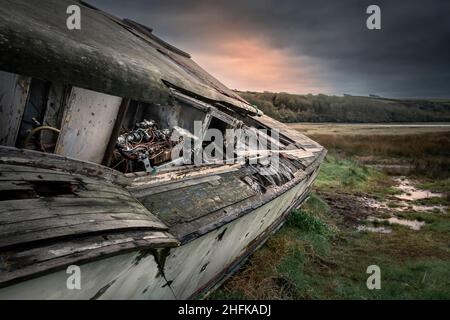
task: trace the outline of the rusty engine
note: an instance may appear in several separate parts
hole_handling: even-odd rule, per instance
[[[118,169],[125,173],[145,170],[149,174],[153,171],[155,166],[171,160],[171,150],[178,143],[171,140],[171,129],[159,129],[155,121],[151,120],[144,120],[136,124],[134,130],[126,131],[119,135],[114,153],[114,162],[113,167]]]

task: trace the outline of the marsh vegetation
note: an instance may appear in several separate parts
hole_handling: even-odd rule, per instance
[[[450,299],[450,178],[450,132],[392,131],[382,134],[351,134],[329,130],[315,133],[309,135],[327,148],[329,152],[315,183],[314,191],[302,207],[292,213],[283,228],[249,259],[247,263],[218,290],[210,298],[275,299]],[[374,264],[381,268],[381,290],[369,290],[366,285],[368,266]],[[391,170],[396,166],[408,168],[399,173]]]

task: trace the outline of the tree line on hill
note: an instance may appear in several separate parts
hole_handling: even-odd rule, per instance
[[[428,100],[390,99],[373,96],[369,97],[346,95],[342,96],[330,96],[322,94],[315,95],[309,94],[305,95],[265,92],[238,92],[248,102],[255,105],[267,115],[284,122],[330,122],[353,123],[388,122],[450,122],[450,101]]]

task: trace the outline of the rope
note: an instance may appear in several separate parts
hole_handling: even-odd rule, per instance
[[[29,133],[24,141],[24,146],[26,146],[29,142],[29,141],[33,135],[42,130],[48,130],[53,131],[59,133],[60,133],[60,130],[56,128],[49,126],[44,126],[37,127],[30,131],[30,133]]]

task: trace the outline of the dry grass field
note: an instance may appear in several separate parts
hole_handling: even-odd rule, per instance
[[[334,135],[332,134],[341,135],[405,135],[429,133],[450,132],[450,123],[400,123],[364,124],[332,123],[293,123],[288,125],[308,135],[320,134],[327,135]]]

